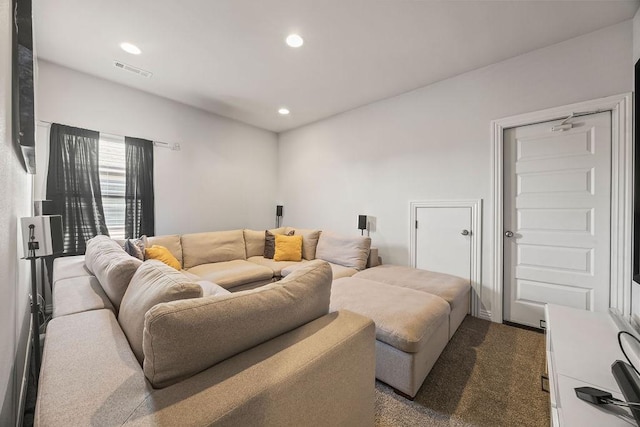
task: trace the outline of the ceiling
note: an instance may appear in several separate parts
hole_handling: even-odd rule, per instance
[[[487,65],[633,18],[640,0],[578,1],[429,1],[407,0],[97,0],[34,0],[34,30],[38,57],[84,72],[276,132],[290,129]],[[115,68],[114,59],[154,73],[149,79]],[[300,33],[305,42],[301,48],[291,48],[283,42],[289,33]],[[143,52],[136,57],[121,50],[118,45],[125,41],[136,44]],[[278,108],[285,106],[292,112],[287,116],[278,115]]]

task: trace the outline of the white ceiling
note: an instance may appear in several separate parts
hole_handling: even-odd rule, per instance
[[[36,52],[39,57],[81,71],[277,132],[283,131],[530,51],[631,19],[640,4],[640,0],[581,1],[441,1],[385,0],[42,0],[34,2]],[[147,79],[117,69],[112,65],[115,59],[152,72],[152,78]],[[304,37],[305,45],[295,50],[284,43],[285,36],[295,31]],[[127,54],[118,47],[123,40],[134,43],[144,51],[139,57]],[[290,116],[281,116],[276,112],[283,105],[291,110]]]

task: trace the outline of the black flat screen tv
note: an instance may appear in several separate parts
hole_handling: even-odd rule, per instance
[[[12,70],[12,125],[14,142],[21,152],[27,172],[34,174],[36,170],[35,147],[34,85],[34,66],[32,20],[32,5],[31,0],[13,0],[13,47]]]

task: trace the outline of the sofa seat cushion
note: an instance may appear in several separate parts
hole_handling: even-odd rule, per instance
[[[145,379],[143,372],[112,312],[108,310],[95,310],[56,318],[48,323],[38,391],[34,425],[53,427],[61,426],[94,425],[124,425],[131,414],[150,394],[153,390]]]
[[[460,304],[468,306],[468,294],[470,290],[470,281],[456,276],[403,266],[391,265],[381,265],[357,273],[354,277],[371,280],[395,286],[412,289],[432,294],[442,298],[450,304],[452,310]]]
[[[371,240],[369,237],[357,236],[345,236],[323,231],[320,235],[315,254],[316,258],[358,270],[362,270],[366,268],[371,244]]]
[[[307,323],[328,313],[331,288],[331,270],[325,262],[314,261],[279,282],[252,290],[226,295],[170,302],[156,305],[147,312],[145,319],[143,347],[144,351],[144,373],[155,388],[162,388],[189,377],[230,357]]]
[[[329,264],[332,270],[333,280],[345,277],[350,277],[357,273],[358,270],[329,262]],[[307,263],[309,261],[303,260],[303,261],[294,265],[286,267],[281,270],[281,276],[284,277],[288,276],[289,274]]]
[[[216,283],[226,289],[252,282],[268,280],[273,277],[273,270],[267,267],[243,260],[234,260],[232,261],[211,263],[199,265],[188,269],[187,271],[198,276],[202,279]]]
[[[303,262],[299,261],[275,261],[272,259],[266,258],[261,255],[257,256],[250,257],[247,261],[266,267],[270,268],[273,272],[273,276],[282,276],[281,272],[284,268],[298,266],[302,265]]]
[[[202,293],[203,297],[210,296],[223,295],[230,294],[230,291],[212,282],[205,280],[197,280],[196,282],[202,289]]]
[[[116,312],[114,308],[99,282],[95,276],[80,276],[57,280],[54,285],[52,291],[53,318],[91,310],[106,309]]]
[[[376,339],[407,353],[417,352],[443,322],[447,322],[447,330],[450,310],[449,304],[441,298],[424,292],[385,284],[361,278],[350,277],[334,280],[332,286],[330,311],[336,311],[346,309],[371,318],[376,325]]]
[[[74,277],[89,276],[93,276],[93,274],[85,265],[85,255],[77,255],[79,256],[60,257],[55,259],[53,265],[53,282]]]
[[[105,292],[113,304],[116,310],[119,310],[121,301],[130,281],[137,269],[142,263],[142,261],[127,254],[121,246],[107,236],[99,235],[87,241],[87,247],[85,257],[85,263],[88,269],[96,276]]]
[[[198,298],[204,294],[202,288],[180,272],[158,260],[147,260],[139,267],[132,279],[123,298],[118,316],[118,321],[125,334],[138,361],[142,364],[143,360],[143,332],[145,315],[148,310],[157,304],[183,299]]]

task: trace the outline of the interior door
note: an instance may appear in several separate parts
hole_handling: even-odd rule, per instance
[[[471,214],[471,207],[417,207],[415,217],[417,222],[415,260],[416,268],[449,274],[470,279],[471,269]]]
[[[540,328],[544,313],[544,303],[552,303],[594,311],[605,311],[609,306],[610,294],[611,142],[611,116],[609,111],[570,119],[571,129],[551,131],[560,121],[524,126],[506,130],[504,136],[504,320]]]

